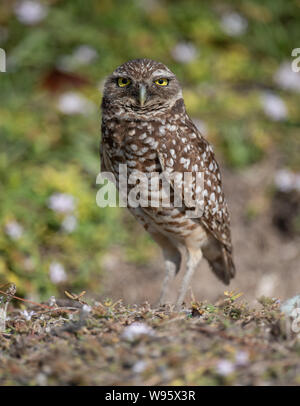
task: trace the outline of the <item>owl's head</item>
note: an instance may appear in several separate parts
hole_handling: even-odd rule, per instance
[[[156,114],[167,111],[175,104],[177,100],[182,98],[181,88],[175,75],[164,64],[148,59],[136,59],[127,62],[117,68],[107,79],[104,86],[104,92],[102,106],[104,113],[107,110],[113,111],[125,118],[138,118],[154,112]]]

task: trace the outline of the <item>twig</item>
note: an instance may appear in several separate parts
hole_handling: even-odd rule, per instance
[[[67,291],[64,292],[66,296],[70,299],[77,301],[81,304],[88,304],[81,299],[84,295],[85,295],[86,291],[82,291],[79,295],[71,293]]]
[[[49,309],[53,309],[51,307],[43,304],[38,303],[25,299],[10,294],[1,290],[0,291],[1,295],[2,294],[18,300],[23,302],[31,304],[37,306],[45,308],[51,310]]]

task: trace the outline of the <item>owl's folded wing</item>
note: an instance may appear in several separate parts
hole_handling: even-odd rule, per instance
[[[101,142],[100,147],[100,171],[103,172],[113,172],[113,170],[108,152],[103,142]]]
[[[187,210],[191,210],[186,203],[187,197],[189,202],[191,197],[201,210],[199,217],[193,219],[198,222],[221,244],[222,256],[225,264],[225,268],[229,271],[220,278],[227,281],[234,275],[235,270],[232,258],[232,247],[230,229],[230,219],[228,210],[222,187],[220,171],[211,146],[199,133],[191,133],[195,136],[190,137],[177,132],[177,136],[181,136],[180,142],[174,142],[174,137],[170,138],[169,145],[161,144],[158,148],[158,157],[161,167],[173,189],[182,193],[182,202],[187,205]]]

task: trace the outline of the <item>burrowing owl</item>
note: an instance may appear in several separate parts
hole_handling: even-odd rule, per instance
[[[105,83],[102,104],[102,138],[100,150],[101,162],[101,171],[112,172],[117,180],[117,186],[119,181],[119,164],[126,165],[127,171],[127,181],[134,171],[140,171],[148,176],[153,173],[168,174],[176,173],[172,181],[168,180],[171,187],[171,194],[175,189],[183,192],[186,186],[178,174],[192,173],[193,177],[188,188],[194,197],[200,199],[203,209],[202,215],[193,217],[187,214],[191,212],[184,199],[179,208],[171,197],[169,206],[162,205],[162,198],[158,199],[159,204],[137,205],[128,205],[129,210],[142,224],[162,249],[165,262],[166,274],[163,282],[160,303],[164,302],[168,284],[180,269],[182,258],[186,258],[186,270],[176,303],[177,308],[182,304],[192,275],[203,255],[217,277],[227,284],[235,274],[235,267],[233,262],[229,215],[222,187],[220,171],[211,146],[201,134],[187,115],[180,85],[176,77],[164,64],[149,59],[136,59],[125,63],[115,70]],[[203,178],[201,192],[197,194],[194,175],[200,173]],[[128,185],[128,194],[133,186]]]

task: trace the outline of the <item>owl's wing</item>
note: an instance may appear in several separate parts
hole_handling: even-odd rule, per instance
[[[112,167],[111,162],[107,148],[103,142],[101,140],[100,147],[100,171],[103,172],[113,172],[113,168]]]
[[[104,146],[102,141],[101,139],[99,151],[100,161],[100,172],[102,172],[106,171],[106,168],[104,162]]]
[[[215,259],[215,253],[211,254],[211,250],[203,251],[214,271],[220,279],[227,283],[235,275],[235,269],[232,257],[232,248],[230,228],[230,219],[228,210],[222,187],[220,170],[211,146],[200,133],[190,120],[188,127],[177,127],[175,131],[170,132],[170,136],[165,138],[158,146],[158,157],[163,171],[169,175],[173,175],[170,182],[174,190],[182,190],[182,200],[185,201],[184,188],[177,184],[175,173],[183,174],[187,172],[192,174],[192,182],[190,182],[190,189],[194,199],[200,200],[203,211],[202,215],[194,220],[199,222],[213,238],[219,254]],[[202,177],[200,192],[197,192],[196,173],[201,171]]]

